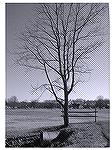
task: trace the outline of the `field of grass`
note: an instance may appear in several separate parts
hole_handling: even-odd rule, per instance
[[[59,109],[31,109],[27,110],[23,109],[7,109],[6,112],[6,135],[7,137],[12,136],[22,135],[23,134],[42,127],[53,126],[62,125],[63,123],[63,118],[61,116],[61,110]],[[109,110],[107,109],[101,109],[103,110],[98,110],[98,116],[97,121],[108,121],[109,119]],[[94,121],[94,118],[70,118],[70,123],[76,123],[89,122]]]

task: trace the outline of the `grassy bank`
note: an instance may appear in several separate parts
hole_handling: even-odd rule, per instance
[[[13,145],[10,147],[105,147],[109,146],[109,141],[110,137],[109,130],[109,121],[100,121],[96,123],[95,122],[77,123],[71,123],[67,128],[63,128],[63,126],[44,127],[33,130],[28,133],[23,135],[19,137],[19,136],[12,140],[18,140],[18,144]],[[39,141],[38,137],[37,139],[40,129],[42,132],[47,131],[49,132],[54,131],[58,131],[60,132],[58,137],[53,140],[47,140]],[[8,143],[9,138],[6,137]],[[66,134],[66,138],[64,138],[65,136]],[[17,143],[16,141],[15,143]],[[41,145],[40,143],[41,141]],[[25,140],[22,140],[23,139]]]

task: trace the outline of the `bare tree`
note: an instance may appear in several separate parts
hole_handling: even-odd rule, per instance
[[[65,3],[55,3],[47,4],[37,4],[37,6],[34,10],[34,17],[30,23],[30,24],[26,26],[25,31],[20,35],[21,45],[16,52],[16,61],[20,66],[24,66],[31,69],[35,69],[44,72],[46,79],[46,83],[39,86],[33,89],[36,90],[43,89],[43,91],[47,90],[55,97],[56,101],[60,104],[64,111],[64,125],[68,126],[69,121],[68,120],[68,100],[69,95],[73,90],[76,85],[80,82],[84,82],[84,77],[90,74],[91,70],[86,63],[89,58],[91,53],[96,50],[101,46],[104,41],[102,39],[102,34],[101,17],[105,11],[108,7],[108,4],[103,3],[79,3],[75,4],[71,3],[63,4]]]

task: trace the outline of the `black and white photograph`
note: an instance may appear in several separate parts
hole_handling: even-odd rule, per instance
[[[6,83],[5,96],[5,147],[8,148],[76,148],[103,148],[110,147],[110,7],[109,3],[93,3],[79,3],[74,1],[51,3],[47,2],[43,3],[38,3],[5,3],[5,69],[6,73],[5,78]]]

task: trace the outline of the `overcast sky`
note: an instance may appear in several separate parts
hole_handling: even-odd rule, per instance
[[[11,54],[8,52],[10,51],[12,52],[16,47],[17,37],[19,33],[23,30],[24,30],[25,22],[26,24],[28,20],[32,18],[32,8],[36,5],[30,4],[11,4],[11,3],[6,5],[6,61],[7,59],[6,65],[6,69],[7,73],[6,78],[6,97],[17,96],[20,101],[25,100],[31,100],[36,99],[39,93],[31,95],[31,84],[35,84],[39,82],[45,78],[39,71],[27,72],[24,68],[15,66],[14,63],[11,58]],[[93,70],[91,74],[91,77],[89,81],[78,85],[75,90],[75,92],[71,94],[69,98],[71,99],[82,98],[87,100],[88,99],[95,100],[98,95],[102,95],[105,98],[109,98],[109,35],[104,36],[106,42],[99,49],[91,58],[89,61],[90,62],[90,66]],[[108,12],[106,12],[103,16],[101,22],[107,27],[109,24],[108,16]],[[44,93],[42,97],[41,98],[42,100],[49,99],[55,99],[48,93]]]

